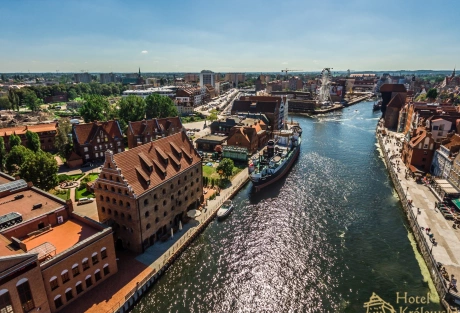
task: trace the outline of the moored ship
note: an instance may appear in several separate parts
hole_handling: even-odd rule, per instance
[[[250,178],[256,191],[258,191],[282,178],[289,170],[292,166],[300,153],[301,137],[300,139],[301,128],[297,126],[290,129],[274,132],[274,139],[268,141],[267,146],[251,159],[249,167]]]

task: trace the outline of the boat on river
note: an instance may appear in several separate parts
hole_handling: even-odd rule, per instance
[[[373,104],[373,111],[377,111],[381,109],[382,105],[382,100],[378,101],[378,102]]]
[[[290,169],[300,154],[301,138],[300,136],[301,132],[301,127],[297,127],[286,130],[277,131],[273,133],[274,139],[269,140],[266,146],[256,155],[250,160],[249,169],[249,176],[256,191],[258,191],[282,178]]]
[[[223,204],[219,209],[217,212],[217,218],[219,219],[223,219],[229,215],[233,209],[234,207],[232,200],[228,200],[223,203]]]

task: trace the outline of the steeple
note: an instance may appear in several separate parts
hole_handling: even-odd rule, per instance
[[[140,78],[141,77],[141,73],[140,68],[139,66],[139,70],[138,77]]]
[[[452,78],[455,77],[456,73],[456,66],[455,66],[453,71],[451,75]]]

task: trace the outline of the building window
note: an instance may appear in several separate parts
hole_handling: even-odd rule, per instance
[[[103,202],[103,198],[104,199],[102,195],[100,197],[101,202],[102,200]]]
[[[426,160],[426,158],[422,158],[422,162],[425,162]]]
[[[99,260],[98,259],[97,252],[94,252],[92,255],[92,263],[93,265],[97,264]]]
[[[116,205],[117,203],[117,202],[115,198],[112,199],[112,204]]]
[[[155,205],[154,207],[154,211],[158,211],[158,205]]]
[[[171,208],[171,210],[172,212],[175,208],[173,205]]]
[[[78,283],[77,281],[76,288],[77,295],[81,293],[82,291],[83,293],[83,290],[81,281],[79,281]]]
[[[158,223],[159,222],[159,218],[158,217],[155,219],[155,223]]]
[[[427,151],[424,151],[424,155],[427,155]]]
[[[65,293],[66,299],[66,301],[71,301],[69,300],[73,299],[73,295],[72,290],[71,288],[68,288]]]
[[[56,309],[60,308],[63,304],[62,300],[61,295],[57,295],[54,299],[54,302]]]
[[[199,182],[199,178],[196,178],[196,183],[198,183]]]
[[[105,212],[105,207],[103,207],[101,208],[102,212]]]
[[[95,280],[96,282],[100,280],[101,280],[101,276],[100,271],[98,268],[95,272]]]
[[[107,258],[107,251],[105,247],[104,246],[101,250],[101,259],[103,259]]]
[[[16,286],[18,294],[20,299],[21,305],[24,311],[24,312],[28,312],[35,308],[34,302],[32,296],[28,280],[24,278],[20,280],[19,281]]]
[[[106,197],[106,202],[110,202],[110,198],[108,197]]]
[[[57,278],[58,277],[54,276],[50,279],[50,286],[51,290],[54,290],[59,287],[58,283]]]
[[[124,219],[125,217],[124,213],[121,213],[120,217],[121,215],[121,219]]]
[[[174,200],[174,195],[171,195],[171,200]]]
[[[85,270],[89,268],[90,267],[89,265],[88,258],[84,258],[82,262],[83,270]]]
[[[61,277],[63,283],[64,283],[68,281],[69,281],[70,278],[69,277],[68,270],[64,270],[63,272],[62,270]]]
[[[108,214],[111,215],[112,213],[112,211],[109,207],[108,212]]]
[[[86,284],[87,289],[88,288],[92,286],[92,282],[91,275],[88,275],[85,280]]]
[[[165,205],[166,207],[167,202],[165,199],[163,202],[164,207]]]
[[[13,309],[10,296],[8,290],[4,289],[0,290],[0,312],[3,313],[12,313],[14,312]]]
[[[157,195],[155,193],[154,196],[153,196],[155,200],[157,199]]]
[[[73,277],[75,277],[80,274],[78,264],[74,264],[72,267],[72,271]]]
[[[131,207],[130,202],[127,202],[126,204],[128,209]]]
[[[148,204],[148,199],[145,199],[144,202],[144,206],[147,206]]]
[[[174,189],[174,185],[172,183],[170,186],[171,189]]]
[[[128,221],[131,221],[132,219],[132,217],[129,213],[128,215]]]
[[[165,210],[164,215],[165,218],[167,216],[167,212]]]
[[[150,229],[151,226],[149,222],[146,226],[147,231],[149,229]]]
[[[104,274],[105,276],[109,274],[110,273],[109,266],[108,264],[105,264],[103,268]]]
[[[146,218],[149,217],[149,211],[147,211],[146,210],[145,215]]]

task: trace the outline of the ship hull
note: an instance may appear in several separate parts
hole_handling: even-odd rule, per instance
[[[286,175],[286,174],[291,168],[298,157],[300,153],[300,145],[295,148],[295,151],[289,161],[288,161],[284,164],[282,169],[275,174],[265,178],[266,179],[261,179],[257,181],[251,180],[253,184],[253,187],[256,191],[257,192],[266,187],[274,183]]]

